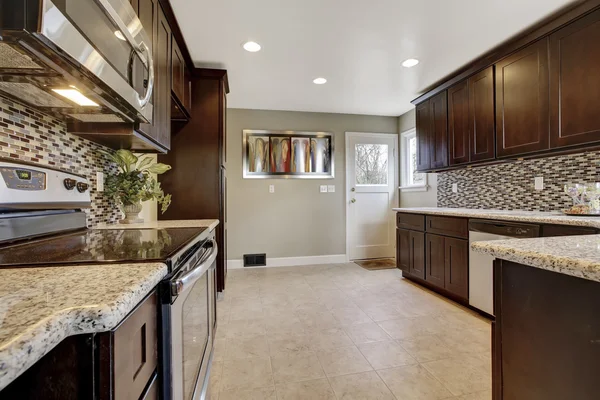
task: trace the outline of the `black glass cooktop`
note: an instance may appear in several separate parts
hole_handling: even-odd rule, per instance
[[[0,248],[0,268],[5,267],[66,264],[132,262],[164,262],[177,253],[199,236],[206,228],[172,228],[170,229],[120,229],[98,230],[85,230],[63,235],[40,239]]]

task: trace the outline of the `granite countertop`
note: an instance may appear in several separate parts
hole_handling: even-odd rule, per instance
[[[446,216],[450,216],[509,221],[520,222],[580,226],[591,227],[600,229],[600,217],[589,217],[567,216],[559,212],[545,212],[533,211],[511,210],[476,209],[460,208],[415,207],[417,208],[393,208],[393,210],[399,212]]]
[[[205,220],[168,220],[154,221],[132,224],[107,224],[103,223],[92,227],[92,229],[150,229],[173,228],[183,228],[206,227],[211,231],[215,229],[219,223],[219,220],[215,219],[207,219]]]
[[[65,338],[72,335],[108,331],[114,328],[154,288],[167,273],[167,266],[161,263],[142,263],[138,264],[113,264],[32,268],[0,269],[0,391],[46,354]]]
[[[475,242],[470,246],[474,251],[488,254],[497,258],[585,279],[600,282],[600,235],[585,235],[583,236],[553,237],[549,238],[517,239]]]

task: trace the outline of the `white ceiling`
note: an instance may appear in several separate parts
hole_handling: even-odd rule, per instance
[[[228,69],[231,91],[228,100],[228,107],[237,108],[329,112],[398,116],[412,108],[410,102],[424,89],[493,47],[573,0],[302,0],[170,0],[196,66]],[[257,53],[247,53],[241,46],[247,39],[261,43],[263,49]],[[407,58],[418,58],[422,63],[411,69],[402,68],[401,62]],[[326,85],[314,85],[312,79],[323,76],[329,80]]]

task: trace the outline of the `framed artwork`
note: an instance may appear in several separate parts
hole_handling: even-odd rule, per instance
[[[243,130],[243,177],[250,179],[271,179],[275,178],[296,179],[334,179],[334,138],[332,133],[324,132],[310,132],[259,130]]]

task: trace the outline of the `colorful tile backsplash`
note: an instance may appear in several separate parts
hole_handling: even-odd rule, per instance
[[[102,222],[111,223],[120,219],[121,214],[115,206],[101,193],[96,191],[96,172],[100,171],[106,174],[116,171],[116,166],[98,151],[106,148],[90,141],[67,133],[65,122],[0,97],[0,157],[10,158],[37,163],[43,166],[49,166],[86,176],[91,184],[92,209],[86,210],[89,227]]]
[[[437,180],[438,184],[437,201],[438,207],[456,207],[498,209],[516,209],[540,211],[553,211],[565,209],[572,204],[572,200],[564,192],[564,184],[569,183],[583,183],[600,181],[600,152],[596,151],[569,155],[564,155],[538,159],[518,161],[507,163],[438,173]],[[534,190],[534,177],[544,177],[544,190]],[[455,182],[458,186],[458,193],[452,193],[452,186]]]

